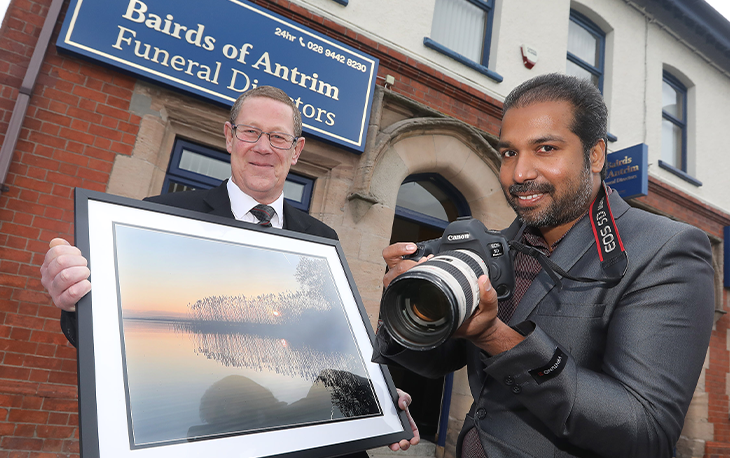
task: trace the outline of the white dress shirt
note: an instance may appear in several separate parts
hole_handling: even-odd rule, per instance
[[[236,220],[254,223],[258,223],[258,219],[249,211],[259,203],[255,199],[245,193],[233,182],[232,178],[229,178],[227,185],[228,194],[230,199],[232,212]],[[284,197],[283,191],[274,203],[267,204],[274,209],[276,213],[270,221],[273,227],[279,228],[283,228],[283,207]]]

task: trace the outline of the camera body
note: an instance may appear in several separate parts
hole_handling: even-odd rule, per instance
[[[514,290],[514,270],[508,242],[499,232],[488,230],[481,221],[465,216],[448,225],[441,238],[418,243],[416,252],[403,258],[416,260],[434,253],[433,258],[416,266],[394,279],[384,292],[381,304],[381,316],[390,335],[404,347],[416,350],[426,350],[434,348],[446,341],[476,309],[479,303],[478,277],[486,273],[500,300],[509,298]]]

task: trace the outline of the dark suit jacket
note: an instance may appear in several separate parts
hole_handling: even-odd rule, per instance
[[[220,185],[212,189],[163,194],[146,198],[144,200],[176,207],[234,219],[227,190],[227,179]],[[284,206],[284,229],[337,240],[338,236],[334,230],[325,224],[309,215],[293,207],[285,201]],[[77,332],[76,314],[63,311],[61,315],[61,328],[69,341],[76,347]]]
[[[176,207],[230,218],[234,218],[231,208],[230,201],[227,190],[227,180],[214,189],[164,194],[146,198],[145,201],[155,202]],[[336,232],[327,225],[307,214],[293,207],[284,200],[284,229],[302,233],[334,239],[338,239]]]
[[[628,255],[628,271],[618,285],[610,287],[597,283],[578,283],[564,278],[562,289],[556,286],[543,269],[518,305],[510,323],[527,335],[524,341],[508,351],[491,357],[466,340],[453,339],[431,352],[404,351],[381,327],[376,340],[374,360],[381,363],[397,363],[428,376],[439,376],[467,365],[471,394],[475,400],[466,419],[458,444],[459,451],[466,430],[476,427],[488,457],[608,457],[639,458],[670,457],[676,443],[704,361],[713,324],[714,294],[712,259],[708,237],[699,229],[630,207],[614,191],[609,199],[615,220]],[[574,276],[603,277],[589,217],[582,219],[572,228],[549,258]],[[521,226],[517,222],[504,232],[510,240]],[[553,368],[554,377],[540,377],[536,370]]]

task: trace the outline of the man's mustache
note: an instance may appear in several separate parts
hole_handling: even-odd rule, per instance
[[[540,183],[532,181],[529,181],[524,183],[518,184],[514,184],[509,187],[509,192],[511,195],[522,194],[549,194],[554,193],[555,187],[549,183]]]

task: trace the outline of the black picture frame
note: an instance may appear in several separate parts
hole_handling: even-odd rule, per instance
[[[386,367],[370,362],[374,334],[340,244],[335,240],[241,222],[232,219],[76,188],[75,193],[76,244],[88,261],[93,289],[77,304],[80,447],[82,458],[191,456],[286,457],[307,458],[337,456],[393,443],[413,437],[407,417],[396,405],[397,393]]]

